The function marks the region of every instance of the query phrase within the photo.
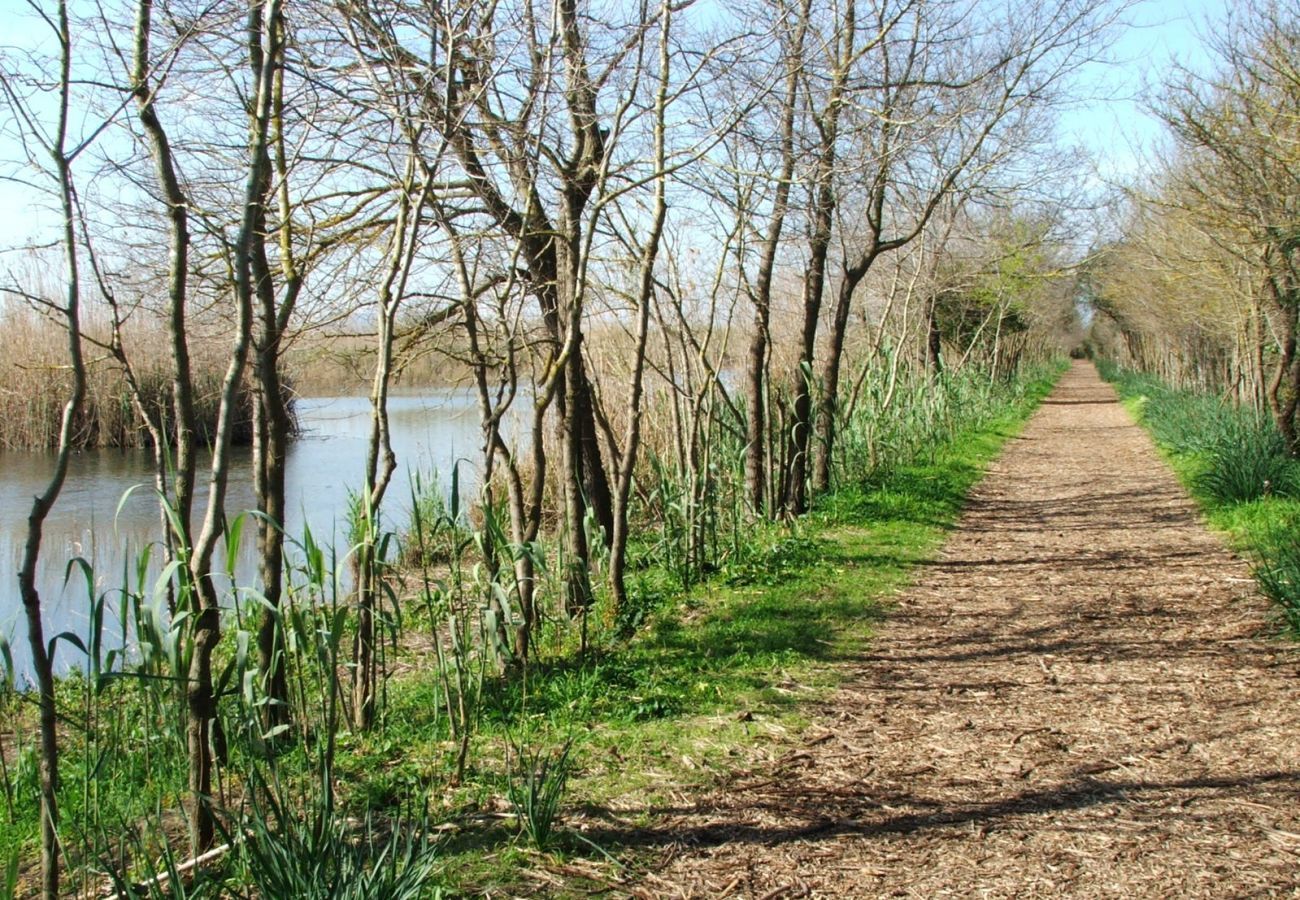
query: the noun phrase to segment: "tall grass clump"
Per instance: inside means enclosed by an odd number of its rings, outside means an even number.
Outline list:
[[[1293,529],[1278,529],[1262,541],[1259,554],[1260,560],[1254,570],[1254,574],[1263,592],[1277,605],[1281,619],[1286,631],[1294,638],[1300,638],[1300,542]]]
[[[1210,446],[1204,451],[1206,467],[1195,479],[1196,489],[1220,503],[1244,502],[1272,495],[1295,496],[1300,485],[1300,467],[1288,450],[1285,440],[1271,421],[1256,413],[1227,419],[1216,432]]]
[[[380,818],[369,814],[357,821],[344,815],[333,805],[322,802],[318,794],[313,803],[287,794],[279,784],[262,782],[253,793],[254,799],[245,818],[242,833],[226,835],[235,848],[242,881],[254,887],[260,897],[300,898],[304,900],[435,900],[442,892],[431,884],[440,861],[438,844],[431,839],[426,817],[414,814]]]
[[[570,737],[556,748],[543,741],[531,746],[522,741],[516,743],[507,738],[507,796],[517,816],[521,832],[527,835],[534,847],[543,851],[549,848],[554,840],[567,784],[574,767],[571,756],[574,740]]]

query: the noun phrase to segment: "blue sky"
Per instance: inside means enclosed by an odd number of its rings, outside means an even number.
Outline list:
[[[1093,65],[1082,74],[1085,83],[1092,86],[1098,98],[1067,114],[1061,125],[1065,138],[1086,148],[1097,160],[1103,178],[1124,178],[1137,172],[1143,152],[1161,137],[1161,127],[1144,109],[1144,95],[1176,64],[1204,72],[1211,63],[1203,45],[1203,34],[1226,20],[1229,0],[1143,0],[1128,13],[1129,26],[1109,50],[1112,63]]]

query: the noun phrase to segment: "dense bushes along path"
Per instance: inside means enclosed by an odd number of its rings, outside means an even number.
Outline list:
[[[871,654],[862,658],[798,744],[773,764],[739,774],[716,794],[643,836],[673,848],[670,861],[633,892],[645,896],[1191,896],[1218,897],[1289,893],[1300,881],[1300,662],[1293,648],[1270,638],[1269,605],[1255,593],[1246,567],[1201,525],[1191,502],[1091,366],[1079,363],[990,471],[941,556],[898,601]]]

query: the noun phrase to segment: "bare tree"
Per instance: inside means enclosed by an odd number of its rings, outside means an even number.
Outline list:
[[[137,4],[131,74],[131,86],[139,120],[144,130],[155,166],[156,178],[168,218],[169,245],[167,283],[167,324],[173,368],[172,389],[173,474],[169,499],[175,513],[175,533],[170,524],[163,530],[170,557],[175,555],[176,543],[186,547],[192,545],[192,518],[196,472],[196,413],[187,321],[190,235],[189,230],[189,200],[186,196],[168,135],[157,110],[157,88],[152,79],[158,66],[153,57],[153,0],[142,0]],[[166,423],[160,421],[140,402],[138,388],[135,392],[138,412],[153,432],[160,493],[168,497],[164,475],[167,470],[164,451],[169,430]],[[127,372],[131,367],[122,343],[120,327],[115,327],[117,357]]]
[[[916,240],[949,194],[974,190],[997,166],[1034,146],[1041,116],[1050,109],[1069,75],[1100,52],[1100,42],[1120,10],[1103,0],[1017,5],[991,20],[982,20],[960,3],[918,3],[876,46],[861,82],[867,89],[855,107],[868,114],[857,115],[848,136],[860,165],[853,177],[862,185],[849,205],[855,225],[841,228],[841,274],[822,366],[812,486],[821,491],[830,484],[844,342],[855,293],[879,258]],[[876,7],[869,18],[877,33],[893,18],[884,7]]]
[[[251,98],[249,139],[242,215],[230,246],[232,298],[237,312],[235,335],[223,383],[209,476],[206,512],[190,560],[191,585],[195,595],[192,653],[187,688],[188,713],[187,734],[189,760],[190,816],[191,839],[197,854],[212,848],[215,836],[215,818],[212,803],[212,784],[215,762],[212,750],[219,723],[212,670],[213,656],[221,637],[221,604],[212,573],[212,557],[224,527],[224,503],[230,468],[231,435],[238,394],[250,348],[256,286],[253,256],[261,236],[262,206],[269,163],[268,151],[275,106],[275,66],[263,65],[258,70]],[[246,33],[263,57],[277,58],[282,36],[279,0],[252,0],[247,7]]]
[[[31,296],[60,318],[66,327],[69,387],[63,407],[54,469],[44,491],[33,500],[18,578],[38,696],[40,743],[40,830],[42,895],[49,900],[59,895],[60,874],[59,807],[59,751],[54,666],[57,637],[46,643],[40,591],[36,581],[45,520],[58,498],[66,478],[73,442],[73,432],[86,392],[86,367],[82,352],[81,323],[81,276],[79,266],[78,213],[73,166],[97,134],[79,137],[71,133],[74,46],[67,2],[60,0],[51,12],[33,2],[30,7],[50,30],[59,47],[54,76],[44,87],[57,96],[52,123],[44,122],[32,97],[23,94],[18,71],[0,72],[0,90],[19,130],[26,151],[52,180],[62,220],[58,243],[63,256],[65,284],[62,301]]]
[[[879,30],[868,38],[867,47],[857,47],[857,0],[844,0],[842,7],[831,7],[827,35],[819,36],[826,63],[814,67],[810,59],[802,71],[815,138],[811,153],[812,170],[808,181],[809,206],[808,256],[802,286],[802,321],[798,359],[790,380],[793,397],[787,431],[789,471],[782,475],[784,509],[791,514],[801,514],[807,509],[807,473],[811,439],[814,354],[824,292],[836,210],[836,171],[841,117],[856,59],[886,39],[906,7],[875,24]],[[824,82],[825,86],[814,87],[813,82]]]
[[[656,266],[668,210],[667,196],[668,124],[666,116],[673,73],[671,50],[673,8],[669,2],[662,2],[658,17],[659,37],[657,75],[650,124],[653,146],[647,178],[655,185],[649,224],[638,246],[638,282],[634,293],[635,327],[631,381],[627,401],[629,412],[626,429],[621,446],[612,440],[615,476],[609,574],[616,612],[626,607],[628,598],[625,577],[629,521],[629,508],[635,469],[640,451],[644,385],[651,310],[655,292]],[[625,229],[630,236],[634,229]]]
[[[752,283],[748,288],[754,316],[746,367],[746,404],[747,426],[746,476],[749,499],[756,514],[761,514],[767,498],[768,468],[769,347],[773,281],[789,206],[789,198],[796,167],[796,127],[799,117],[800,86],[805,58],[805,47],[812,7],[812,0],[800,0],[796,8],[782,1],[775,4],[773,12],[778,24],[779,68],[783,74],[783,89],[774,99],[777,128],[775,175],[770,209],[767,213],[757,270]],[[766,142],[761,135],[741,132],[739,138],[759,143],[758,159],[765,155],[761,146]],[[761,72],[757,79],[761,85],[765,76]],[[745,197],[743,202],[752,203],[753,197]]]

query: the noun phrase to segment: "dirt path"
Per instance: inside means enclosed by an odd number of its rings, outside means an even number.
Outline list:
[[[801,743],[766,770],[743,773],[730,787],[670,824],[679,850],[635,892],[641,896],[748,897],[1000,896],[1217,897],[1300,896],[1300,656],[1268,637],[1267,603],[1254,594],[1246,567],[1200,524],[1192,504],[1091,366],[1078,363],[992,469],[939,560],[903,595],[876,642],[877,653],[861,660]]]

